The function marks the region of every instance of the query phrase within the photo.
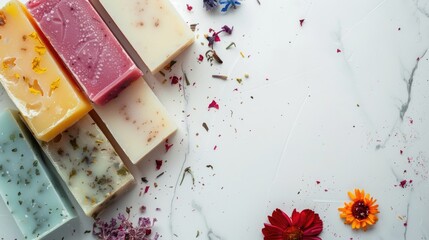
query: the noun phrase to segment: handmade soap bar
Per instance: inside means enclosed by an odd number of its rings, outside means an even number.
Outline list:
[[[42,149],[48,157],[60,176],[84,211],[89,216],[96,216],[110,200],[113,200],[117,195],[135,180],[123,163],[105,136],[97,126],[89,115],[88,115],[51,141],[41,143]]]
[[[40,239],[75,217],[75,214],[68,200],[62,197],[66,195],[54,184],[54,180],[49,174],[35,147],[36,144],[20,119],[17,112],[8,110],[4,110],[0,115],[0,193],[18,226],[26,239]]]
[[[156,73],[189,46],[193,43],[194,39],[193,33],[172,5],[169,0],[127,0],[125,5],[123,1],[113,0],[99,0],[119,28],[148,67],[152,73]]]
[[[94,109],[104,122],[108,129],[127,156],[133,163],[137,163],[141,159],[154,148],[163,141],[177,129],[176,125],[145,81],[143,78],[136,81],[117,98],[103,106],[96,106]]]
[[[116,96],[134,80],[142,76],[142,72],[135,65],[92,6],[87,0],[30,0],[27,4],[30,12],[36,20],[41,29],[67,66],[71,71],[91,100],[97,104],[104,104]]]
[[[48,141],[67,128],[72,125],[92,109],[90,103],[73,82],[59,64],[57,64],[52,54],[47,48],[31,23],[28,19],[23,5],[17,1],[11,1],[0,10],[0,34],[0,81],[14,103],[20,111],[28,125],[39,140]]]

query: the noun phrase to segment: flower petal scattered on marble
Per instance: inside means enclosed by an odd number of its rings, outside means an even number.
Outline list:
[[[209,105],[208,107],[209,109],[212,108],[219,109],[219,106],[215,100],[213,100]]]
[[[127,210],[128,217],[121,213],[119,213],[117,217],[110,220],[110,222],[96,219],[93,225],[93,235],[99,239],[106,240],[122,240],[129,239],[152,240],[156,240],[160,237],[158,233],[152,234],[152,228],[157,219],[151,220],[145,217],[141,217],[139,218],[136,226],[134,226],[132,222],[129,221],[129,207]]]
[[[366,231],[368,227],[375,224],[378,220],[377,214],[379,213],[378,206],[376,203],[376,200],[363,190],[355,189],[354,192],[348,192],[348,195],[351,201],[347,203],[345,203],[344,207],[338,209],[340,212],[340,217],[344,219],[345,224],[351,225],[352,229],[362,229]]]
[[[265,223],[262,232],[264,236],[264,240],[322,240],[318,235],[323,231],[323,223],[318,214],[313,211],[309,209],[306,209],[301,212],[299,212],[294,209],[292,215],[290,217],[280,209],[276,209],[271,216],[268,216],[269,223]]]
[[[232,8],[236,9],[238,5],[242,5],[241,4],[238,0],[222,0],[218,3],[225,6],[221,9],[221,12],[225,12],[229,10],[231,8]]]
[[[218,5],[218,0],[203,0],[203,4],[204,8],[206,8],[207,11],[210,11],[215,9]]]

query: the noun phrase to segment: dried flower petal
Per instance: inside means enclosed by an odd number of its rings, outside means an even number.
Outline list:
[[[211,100],[213,101],[209,104],[208,108],[210,109],[211,108],[219,109],[219,106],[215,100]]]
[[[215,9],[218,5],[218,0],[203,0],[204,9],[205,7],[207,11],[211,11]]]
[[[242,5],[241,4],[238,0],[221,0],[220,3],[221,5],[225,5],[224,6],[221,10],[221,12],[225,12],[231,8],[232,8],[236,9],[238,5]]]
[[[167,138],[165,141],[165,149],[167,153],[169,150],[174,144],[169,144],[169,140]]]
[[[32,67],[33,71],[39,74],[41,74],[47,71],[47,68],[44,68],[40,66],[41,58],[39,57],[35,57],[32,62]]]
[[[139,218],[136,226],[134,226],[132,222],[129,221],[130,210],[128,207],[127,209],[128,218],[123,214],[119,213],[116,218],[112,218],[109,222],[98,219],[94,222],[93,227],[93,235],[99,239],[106,240],[123,240],[127,239],[142,240],[157,240],[160,234],[156,233],[152,236],[152,228],[157,219],[150,220],[149,218],[145,218],[141,217]]]
[[[229,34],[232,34],[233,28],[233,27],[230,28],[229,26],[225,25],[221,28],[222,30],[223,31]]]
[[[162,160],[156,160],[156,170],[160,170],[161,166],[162,166],[163,162]]]

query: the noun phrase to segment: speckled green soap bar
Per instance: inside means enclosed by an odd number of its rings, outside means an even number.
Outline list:
[[[10,110],[6,110],[0,113],[0,194],[5,202],[18,226],[26,239],[40,239],[75,217],[74,211],[68,201],[53,183],[53,181],[33,144],[33,139],[15,111]]]
[[[85,213],[89,216],[95,217],[108,203],[134,182],[134,178],[125,166],[108,140],[89,115],[84,118],[49,142],[45,142],[41,143],[42,148],[51,161],[58,173]]]

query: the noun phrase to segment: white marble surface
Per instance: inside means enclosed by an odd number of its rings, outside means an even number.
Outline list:
[[[171,72],[166,72],[167,83],[163,83],[164,77],[159,75],[147,79],[157,95],[180,126],[179,130],[169,141],[173,146],[166,154],[164,146],[160,146],[133,170],[137,178],[147,177],[150,187],[148,193],[140,195],[146,184],[139,180],[137,186],[113,204],[102,217],[108,219],[132,205],[132,218],[142,216],[138,209],[142,205],[147,206],[146,216],[158,218],[155,229],[165,240],[213,240],[262,239],[261,230],[268,214],[278,207],[289,213],[294,209],[310,208],[319,213],[324,223],[323,239],[399,239],[418,240],[429,239],[429,52],[429,0],[323,0],[259,0],[245,0],[239,8],[226,14],[208,13],[203,9],[201,0],[171,0],[188,23],[198,23],[196,43],[181,56]],[[341,221],[337,210],[347,198],[347,192],[355,188],[363,188],[377,198],[380,206],[379,222],[369,232],[353,231]],[[215,49],[224,61],[222,65],[197,62],[198,55],[208,51],[207,42],[203,36],[211,28],[219,29],[225,24],[234,26],[233,35],[221,37],[222,41],[215,44]],[[92,220],[81,216],[50,239],[93,239],[92,235],[83,233],[92,228]],[[1,237],[5,239],[22,239],[2,203],[0,210]],[[168,77],[175,75],[183,78],[182,66],[191,84],[171,85]],[[229,75],[228,81],[211,78],[212,73]],[[413,180],[412,184],[404,188],[396,186],[403,180]],[[208,109],[211,100],[216,100],[221,109]],[[155,162],[158,158],[165,161],[161,169],[156,171]],[[195,182],[188,173],[180,185],[186,167],[192,170]],[[2,108],[10,104],[4,95],[0,94]],[[230,42],[235,42],[237,47],[225,51]],[[186,3],[194,7],[190,13],[186,8]],[[208,132],[201,126],[205,122],[208,127]],[[243,78],[242,84],[237,83],[236,78]],[[300,19],[305,19],[302,28],[299,23]],[[162,172],[166,172],[160,178],[155,177]],[[240,51],[247,57],[242,59]]]

